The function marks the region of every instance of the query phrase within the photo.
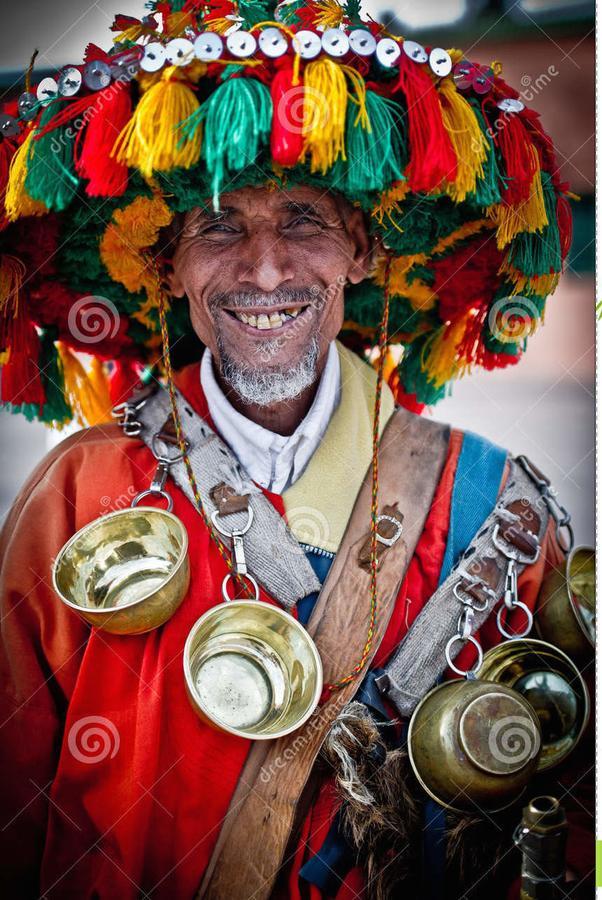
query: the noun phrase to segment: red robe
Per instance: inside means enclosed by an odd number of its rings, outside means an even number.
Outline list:
[[[191,587],[183,603],[165,626],[141,636],[115,636],[91,628],[56,598],[51,585],[51,562],[71,534],[106,511],[128,507],[134,495],[149,486],[156,460],[141,441],[125,437],[117,425],[99,426],[72,435],[44,458],[20,492],[2,531],[0,676],[3,684],[0,776],[2,780],[1,865],[5,897],[30,897],[135,900],[145,892],[156,900],[192,900],[211,853],[250,743],[209,728],[197,718],[186,696],[182,668],[182,648],[195,619],[219,601],[225,565],[194,507],[173,483],[169,484],[176,514],[186,526],[190,539]],[[435,588],[446,544],[451,492],[463,432],[453,430],[447,459],[424,531],[400,591],[392,619],[374,663],[379,665],[400,640]],[[519,581],[522,600],[533,607],[544,571],[562,559],[550,528],[539,562],[525,571]],[[306,820],[302,837],[315,850],[336,807],[328,784]],[[200,415],[208,417],[196,363],[179,373],[178,386]],[[290,896],[299,896],[296,872],[310,851],[302,839],[290,878]],[[361,872],[353,869],[338,897],[360,895]],[[573,831],[571,866],[583,872],[583,840]],[[500,639],[491,620],[480,635],[485,649]],[[282,498],[267,494],[282,514]],[[470,662],[468,647],[459,662]]]

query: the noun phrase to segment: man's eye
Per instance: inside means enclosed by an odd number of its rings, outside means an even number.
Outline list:
[[[224,223],[216,222],[200,228],[198,233],[202,235],[212,233],[232,234],[236,233],[236,229]]]
[[[294,229],[306,232],[313,231],[320,231],[324,226],[320,219],[307,214],[303,214],[296,217],[285,227],[285,230],[290,230]]]

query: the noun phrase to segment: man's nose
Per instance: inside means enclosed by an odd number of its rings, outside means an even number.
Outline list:
[[[248,235],[245,245],[239,255],[238,280],[241,286],[251,287],[267,293],[275,290],[294,279],[294,272],[288,251],[286,241],[273,230],[268,228],[257,228],[253,233]]]

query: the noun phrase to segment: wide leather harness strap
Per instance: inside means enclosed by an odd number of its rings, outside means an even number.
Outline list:
[[[285,863],[286,849],[294,827],[298,808],[320,747],[334,719],[359,688],[359,677],[331,696],[298,731],[274,741],[255,741],[251,748],[196,898],[215,900],[264,900],[270,896],[280,869]],[[380,502],[379,512],[387,516],[378,527],[384,540],[378,543],[378,606],[376,628],[368,665],[386,630],[402,582],[424,526],[447,455],[450,427],[423,418],[399,408],[389,421],[381,439],[379,460]],[[368,471],[358,495],[343,540],[307,625],[323,660],[325,684],[336,680],[348,673],[359,659],[364,647],[370,613],[370,574],[365,562],[365,549],[370,523],[372,469]]]

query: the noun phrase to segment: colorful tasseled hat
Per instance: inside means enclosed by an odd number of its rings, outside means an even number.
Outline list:
[[[559,182],[553,147],[537,116],[500,77],[500,65],[482,66],[465,59],[461,51],[427,47],[390,35],[381,24],[361,19],[358,0],[289,0],[276,6],[268,0],[175,0],[149,3],[144,19],[117,16],[108,50],[89,43],[83,61],[35,84],[29,69],[23,94],[0,113],[0,325],[1,403],[57,427],[75,418],[83,424],[102,422],[138,379],[163,374],[156,266],[148,264],[161,233],[177,213],[207,203],[217,206],[224,190],[270,182],[281,188],[307,183],[340,192],[366,213],[370,226],[389,249],[390,347],[385,374],[399,401],[415,409],[443,398],[451,381],[477,365],[489,369],[517,362],[544,311],[545,297],[555,289],[569,248],[571,220],[566,186]],[[370,354],[383,308],[384,263],[369,280],[347,290],[343,342],[362,355]],[[202,347],[192,331],[186,299],[172,299],[167,318],[170,337],[180,349],[176,367],[199,357]]]

